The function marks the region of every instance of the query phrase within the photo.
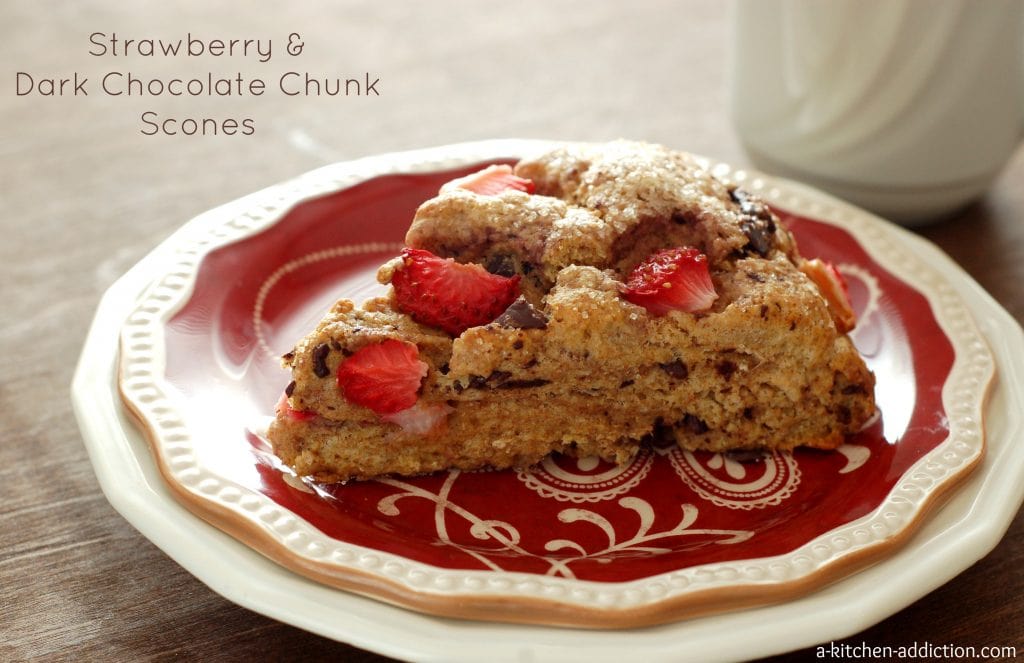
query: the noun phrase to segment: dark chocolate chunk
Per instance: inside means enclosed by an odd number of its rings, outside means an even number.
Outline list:
[[[763,257],[769,253],[774,245],[774,240],[773,236],[775,229],[773,222],[763,222],[759,220],[754,220],[744,219],[740,225],[741,229],[748,238],[748,246],[755,252]]]
[[[550,383],[550,381],[542,378],[535,378],[537,379],[513,380],[506,380],[497,385],[496,388],[505,389],[515,389],[539,387]]]
[[[729,191],[732,200],[739,206],[741,213],[745,216],[768,221],[772,221],[772,215],[770,210],[766,204],[760,199],[742,189],[736,188]]]
[[[499,325],[507,328],[530,329],[545,329],[547,325],[547,318],[544,314],[533,307],[524,297],[521,296],[516,300],[494,321]]]
[[[521,339],[517,339],[512,345],[513,349],[514,349],[518,350],[523,348],[524,347],[524,343]]]
[[[516,262],[512,256],[505,254],[497,254],[489,257],[484,265],[485,269],[492,274],[507,277],[512,277],[517,273]]]
[[[660,363],[659,367],[663,370],[670,376],[677,379],[682,380],[688,378],[688,368],[681,360],[677,359],[670,362]]]
[[[494,370],[486,379],[486,383],[489,385],[496,386],[500,385],[506,381],[511,377],[511,373],[506,371]]]
[[[287,397],[290,397],[293,393],[296,387],[296,383],[293,379],[287,385],[284,392]]]
[[[843,405],[839,405],[836,410],[836,415],[837,419],[841,424],[846,425],[850,424],[852,418],[852,414],[850,410],[847,406]]]
[[[620,383],[620,388],[624,388],[633,385],[635,381],[631,379],[629,379],[624,381]]]
[[[752,407],[745,407],[742,413],[743,417],[748,420],[752,420],[754,417],[754,412]]]
[[[467,388],[474,389],[492,388],[503,389],[514,389],[535,387],[542,386],[551,382],[545,379],[536,379],[514,380],[510,379],[512,374],[507,371],[496,370],[486,377],[475,375],[470,376]],[[456,382],[454,386],[457,393],[461,392],[463,388],[460,383]]]
[[[312,353],[313,367],[313,371],[316,376],[320,378],[326,377],[330,374],[330,370],[327,365],[326,360],[331,350],[329,345],[323,343],[316,346]]]
[[[709,429],[706,423],[702,420],[694,415],[687,413],[681,421],[676,423],[692,434],[698,435],[706,433]]]
[[[447,375],[449,373],[450,369],[449,364],[445,363],[438,367],[438,372],[443,375]]]
[[[736,188],[729,191],[731,199],[738,205],[743,218],[740,224],[741,229],[748,238],[747,247],[763,257],[767,255],[774,246],[775,221],[771,212],[767,205],[759,199],[740,189]]]
[[[732,376],[739,367],[733,362],[729,360],[724,360],[715,365],[715,369],[726,381],[730,380]]]

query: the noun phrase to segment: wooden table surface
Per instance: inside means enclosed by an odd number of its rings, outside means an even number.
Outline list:
[[[98,299],[114,280],[190,217],[210,207],[332,161],[387,151],[493,137],[526,137],[596,140],[627,137],[664,143],[741,165],[748,165],[727,117],[728,6],[714,0],[599,4],[575,0],[563,3],[519,2],[471,9],[451,3],[301,3],[301,7],[257,11],[249,4],[184,2],[126,5],[114,2],[0,4],[0,38],[5,72],[0,77],[0,190],[2,197],[0,419],[0,659],[126,660],[175,658],[213,660],[291,660],[311,658],[373,662],[382,658],[265,618],[224,600],[178,566],[116,514],[100,491],[67,398],[71,376]],[[997,548],[954,580],[892,617],[845,642],[878,644],[1024,645],[1024,519],[1018,516]],[[954,218],[919,231],[944,249],[1021,322],[1024,313],[1024,155],[1020,150],[986,197]],[[236,73],[273,80],[290,69],[322,77],[379,77],[378,96],[344,97],[206,97],[188,98],[107,96],[93,86],[88,97],[16,95],[15,72],[41,78],[87,76],[92,86],[109,70],[152,78]],[[275,49],[268,63],[249,57],[158,58],[89,55],[93,32],[132,38],[271,38]],[[145,136],[140,115],[149,110],[164,118],[252,118],[253,136]],[[306,44],[300,56],[288,56],[282,48],[292,31]],[[807,651],[778,658],[798,660]]]

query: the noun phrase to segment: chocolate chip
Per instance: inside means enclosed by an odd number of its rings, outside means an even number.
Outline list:
[[[542,386],[551,382],[545,379],[536,379],[514,380],[510,379],[512,374],[508,371],[494,370],[486,377],[475,375],[471,375],[466,388],[473,389],[493,388],[500,389],[513,389],[528,388]],[[464,388],[457,381],[454,386],[455,392],[460,393]]]
[[[506,371],[494,370],[486,379],[486,383],[493,386],[499,386],[511,377],[511,373]]]
[[[630,386],[634,384],[634,380],[630,379],[624,381],[620,383],[620,388],[624,388]]]
[[[693,434],[698,435],[706,433],[709,429],[706,423],[702,420],[694,415],[687,413],[681,421],[676,424],[681,425],[685,430]]]
[[[449,373],[450,369],[449,364],[445,363],[438,367],[439,374],[446,375]]]
[[[738,370],[738,366],[733,362],[729,360],[724,360],[715,365],[716,371],[727,381],[731,379],[732,375]]]
[[[547,318],[544,314],[533,307],[524,297],[521,296],[516,300],[494,321],[499,325],[507,328],[530,329],[545,329],[547,325]]]
[[[503,254],[497,254],[489,257],[483,266],[489,273],[505,277],[512,277],[517,273],[515,260],[512,256]]]
[[[730,190],[730,197],[738,205],[742,218],[739,226],[748,239],[747,247],[763,257],[767,255],[774,246],[774,234],[776,230],[775,220],[768,206],[759,199],[738,188]]]
[[[769,307],[766,305],[761,305],[760,310],[760,317],[763,319],[767,319],[768,315]]]
[[[742,413],[743,417],[748,420],[753,420],[753,407],[745,407]]]
[[[770,252],[774,245],[774,239],[775,225],[772,221],[765,222],[758,219],[744,219],[740,225],[741,229],[748,238],[748,246],[754,251],[762,257],[766,256]]]
[[[532,388],[542,386],[550,383],[550,381],[545,379],[535,378],[537,379],[515,380],[507,380],[497,385],[497,388],[504,389],[511,389]]]
[[[852,415],[850,409],[844,405],[839,405],[836,410],[836,415],[837,419],[841,424],[846,425],[850,423],[852,419]]]
[[[659,367],[672,377],[681,380],[688,378],[688,368],[681,360],[675,359],[674,361],[659,364]]]
[[[762,200],[739,188],[735,188],[729,191],[731,199],[739,206],[741,213],[745,216],[766,221],[772,221],[772,215],[770,209]]]
[[[517,339],[512,345],[513,349],[514,349],[518,350],[523,348],[524,347],[524,343],[521,339]]]
[[[316,376],[320,378],[326,377],[330,374],[330,370],[326,363],[326,360],[331,350],[329,345],[323,343],[316,346],[312,353],[313,367],[313,371]]]
[[[293,380],[288,383],[284,391],[284,392],[287,397],[291,397],[296,387],[296,382]]]

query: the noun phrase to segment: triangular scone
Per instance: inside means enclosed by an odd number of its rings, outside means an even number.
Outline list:
[[[846,334],[854,322],[837,273],[826,263],[801,257],[791,236],[761,201],[710,176],[687,155],[656,146],[622,141],[609,144],[572,145],[515,166],[516,181],[531,183],[532,193],[511,188],[481,195],[473,183],[448,187],[420,207],[406,238],[410,247],[464,264],[475,263],[514,282],[521,297],[480,324],[450,334],[393,292],[358,307],[343,299],[285,359],[293,378],[269,434],[276,453],[299,473],[323,480],[364,479],[387,474],[412,475],[446,469],[527,467],[553,452],[627,462],[651,433],[670,435],[687,450],[834,448],[872,416],[874,379]],[[660,251],[680,247],[703,254],[714,291],[701,311],[657,311],[630,301],[626,284],[635,269]],[[396,413],[364,405],[338,374],[352,375],[364,348],[405,348],[415,391]],[[381,267],[381,281],[408,283],[409,255]]]

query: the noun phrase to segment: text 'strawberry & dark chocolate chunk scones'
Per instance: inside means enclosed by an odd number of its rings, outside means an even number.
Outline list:
[[[495,165],[446,185],[419,208],[406,237],[407,249],[379,269],[378,279],[391,285],[388,295],[359,305],[340,299],[312,333],[284,358],[293,375],[268,434],[277,455],[299,474],[329,481],[427,473],[435,470],[526,467],[554,452],[627,463],[650,434],[670,435],[682,448],[697,450],[835,448],[873,416],[874,378],[847,335],[855,322],[842,278],[830,263],[802,258],[789,232],[762,201],[709,175],[689,155],[653,145],[620,141],[607,144],[572,144],[511,167]]]

